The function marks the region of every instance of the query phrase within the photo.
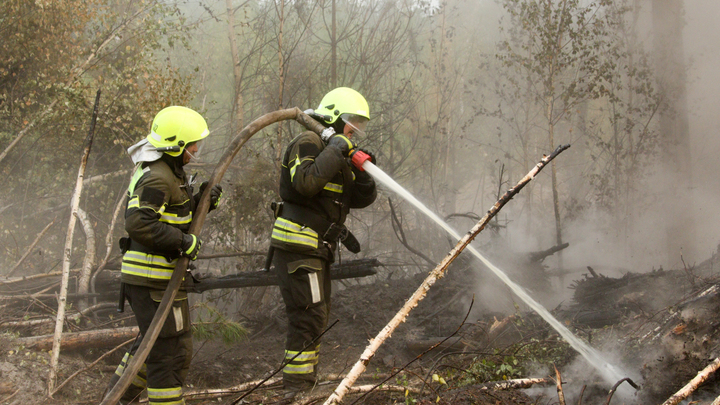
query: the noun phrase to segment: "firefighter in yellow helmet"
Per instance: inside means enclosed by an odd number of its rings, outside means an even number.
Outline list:
[[[183,168],[198,152],[198,143],[208,136],[209,132],[205,119],[198,113],[186,107],[172,106],[160,111],[154,118],[150,133],[146,138],[129,148],[128,151],[136,167],[127,191],[127,207],[125,213],[125,228],[129,236],[121,239],[123,255],[121,270],[121,304],[126,299],[131,306],[140,330],[138,338],[125,355],[110,382],[108,389],[112,388],[121,376],[126,365],[137,349],[151,322],[180,256],[196,260],[202,241],[195,235],[188,233],[195,209],[207,183],[202,184],[198,193],[193,195],[193,179],[188,179]],[[123,404],[139,401],[139,394],[146,389],[150,405],[170,404],[184,404],[182,389],[192,355],[192,343],[187,292],[181,289],[155,343],[139,373],[121,399]],[[211,210],[217,208],[223,189],[217,184],[211,190]]]
[[[319,340],[306,348],[327,327],[331,290],[329,270],[340,241],[353,253],[359,252],[361,246],[344,224],[350,209],[367,207],[376,199],[376,187],[373,178],[361,168],[364,159],[375,160],[371,153],[359,151],[355,142],[358,136],[361,140],[370,117],[368,105],[364,97],[352,88],[340,87],[327,93],[316,110],[310,114],[328,128],[320,136],[309,130],[295,137],[286,148],[282,162],[279,189],[282,203],[278,205],[271,240],[272,263],[277,274],[288,318],[285,358],[289,363],[283,368],[283,383],[290,396],[313,387],[317,381],[317,367],[319,355]]]

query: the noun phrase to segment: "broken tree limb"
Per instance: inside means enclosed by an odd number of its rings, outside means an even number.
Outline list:
[[[543,251],[532,252],[528,254],[528,262],[541,262],[548,256],[552,255],[557,252],[569,247],[569,243],[563,243],[563,244],[555,246]]]
[[[662,405],[675,405],[679,403],[690,395],[720,367],[720,358],[716,358],[712,363],[698,373],[696,377],[694,378],[680,390],[663,403]]]
[[[382,381],[378,384],[374,384],[376,388],[382,385],[389,380],[398,374],[402,371],[406,370],[412,363],[421,358],[427,353],[437,348],[457,334],[464,325],[472,309],[474,302],[474,295],[465,317],[456,330],[452,334],[437,342],[419,354],[412,360],[399,369],[392,373]],[[355,404],[368,394],[374,390],[371,389],[353,402],[351,405]],[[426,384],[427,377],[423,379],[423,385],[420,390],[421,394]],[[432,368],[428,374],[433,371]]]
[[[11,276],[19,267],[30,254],[34,248],[37,244],[47,232],[52,225],[54,225],[57,220],[56,216],[43,230],[39,233],[23,255],[13,267],[5,276],[6,278]]]
[[[367,393],[374,390],[379,391],[388,392],[411,393],[415,395],[420,395],[421,393],[419,389],[415,387],[406,386],[391,384],[385,384],[380,387],[371,384],[369,385],[364,385],[350,388],[348,394]],[[308,405],[315,404],[325,396],[324,394],[318,394],[304,397],[290,404],[293,405]]]
[[[562,386],[562,378],[561,374],[555,365],[553,365],[554,367],[556,377],[555,379],[556,387],[558,395],[558,401],[559,405],[566,405],[565,398]]]
[[[105,358],[133,341],[138,337],[134,337],[127,340],[121,343],[111,350],[105,353],[97,359],[87,366],[77,371],[68,377],[65,381],[58,385],[56,389],[50,393],[50,397],[62,389],[68,383],[79,374],[92,368]]]
[[[221,157],[208,182],[206,189],[201,198],[188,233],[199,234],[205,221],[210,200],[210,191],[214,185],[219,183],[236,154],[253,135],[262,129],[272,124],[286,120],[295,120],[307,128],[319,134],[324,128],[321,124],[311,118],[296,107],[265,114],[244,127],[233,139],[225,152]],[[102,401],[100,405],[112,405],[116,404],[135,376],[143,363],[159,334],[161,327],[168,315],[173,301],[184,278],[188,263],[188,258],[181,257],[178,261],[155,315],[136,353],[126,366],[123,375]]]
[[[609,392],[605,405],[609,405],[612,398],[617,389],[622,383],[627,381],[631,386],[637,390],[641,388],[633,382],[630,378],[624,378],[619,381],[613,385],[613,386]],[[584,386],[583,389],[584,391]]]
[[[424,260],[432,266],[435,262],[418,250],[412,247],[407,240],[401,223],[397,216],[391,199],[388,197],[388,202],[391,212],[391,222],[393,230],[396,236],[403,246],[404,246],[412,253],[418,256]]]
[[[405,303],[401,309],[370,343],[346,377],[325,402],[324,405],[329,405],[339,403],[352,385],[364,371],[367,365],[378,349],[399,325],[404,322],[409,313],[425,296],[427,292],[438,279],[443,277],[445,272],[449,266],[483,229],[487,224],[501,209],[506,204],[528,183],[532,180],[543,167],[561,152],[569,147],[569,145],[559,146],[551,155],[545,157],[524,177],[512,188],[505,193],[476,225],[461,238],[455,246],[427,277],[413,294]]]
[[[509,390],[530,388],[534,385],[539,384],[547,384],[554,383],[554,379],[550,377],[546,377],[544,378],[530,378],[514,379],[499,381],[493,381],[475,385],[467,386],[478,388],[484,390]],[[454,392],[459,390],[448,391],[450,392]]]
[[[0,326],[7,328],[17,328],[35,326],[52,322],[56,318],[43,318],[39,319],[32,319],[20,321],[0,321]],[[72,315],[66,316],[66,321],[76,321],[90,313],[101,309],[116,308],[116,303],[104,303],[98,304],[80,311]]]
[[[89,348],[102,348],[111,347],[131,338],[137,335],[139,332],[138,326],[117,328],[77,332],[62,334],[62,345],[64,349],[69,350]],[[38,350],[46,350],[51,348],[53,344],[54,335],[42,335],[22,338],[18,338],[14,342],[29,349]]]
[[[183,393],[184,398],[188,400],[204,400],[224,397],[248,390],[248,389],[252,388],[263,380],[256,380],[254,381],[247,382],[227,388],[213,389],[204,389],[188,390]],[[266,387],[271,385],[281,383],[282,381],[281,377],[275,377],[264,382]]]
[[[59,355],[61,343],[61,337],[63,329],[70,269],[70,261],[72,253],[72,244],[77,212],[78,212],[80,196],[83,188],[83,180],[89,154],[91,149],[98,113],[101,91],[98,89],[96,97],[89,130],[85,140],[83,152],[74,191],[71,200],[71,213],[66,238],[63,257],[61,288],[58,300],[58,307],[55,330],[55,335],[53,341],[49,375],[48,378],[48,394],[54,391],[57,373]]]

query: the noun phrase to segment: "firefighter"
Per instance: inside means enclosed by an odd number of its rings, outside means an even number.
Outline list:
[[[201,240],[195,235],[188,233],[196,206],[207,183],[202,184],[198,193],[193,195],[193,178],[188,179],[183,168],[198,152],[198,143],[209,135],[209,131],[205,119],[198,113],[186,107],[172,106],[160,111],[154,118],[150,134],[144,139],[127,149],[136,167],[127,192],[127,207],[125,213],[125,228],[129,236],[121,239],[121,248],[124,253],[121,268],[121,304],[126,298],[131,307],[140,330],[138,338],[125,355],[110,382],[108,392],[118,381],[126,365],[135,353],[155,314],[179,257],[183,256],[195,261],[201,246]],[[192,343],[187,292],[181,288],[174,301],[173,306],[144,364],[121,399],[122,404],[139,402],[139,394],[146,389],[150,405],[171,404],[184,404],[182,388],[191,361]],[[210,210],[217,208],[223,189],[217,184],[211,190]]]
[[[280,289],[286,308],[288,323],[285,350],[286,362],[301,353],[283,368],[283,383],[290,396],[313,387],[317,380],[317,366],[319,355],[319,341],[304,350],[327,326],[330,307],[331,284],[329,274],[329,267],[333,260],[340,241],[353,253],[359,252],[361,246],[343,224],[351,208],[365,208],[376,199],[376,187],[373,178],[360,168],[359,156],[374,161],[374,156],[366,151],[360,152],[353,140],[354,135],[362,135],[370,118],[368,104],[362,95],[353,89],[341,87],[327,93],[316,110],[310,114],[327,127],[321,136],[309,130],[296,136],[286,148],[282,162],[279,191],[282,200],[275,212],[276,216],[271,238],[272,263],[279,279]]]

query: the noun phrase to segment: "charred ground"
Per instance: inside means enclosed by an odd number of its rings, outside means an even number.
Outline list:
[[[469,261],[459,261],[429,292],[427,296],[373,358],[358,385],[376,385],[388,378],[385,386],[396,391],[375,391],[358,402],[368,404],[431,404],[544,404],[557,402],[557,390],[553,382],[526,390],[501,391],[483,388],[482,383],[507,379],[554,376],[554,366],[561,372],[567,403],[606,404],[611,385],[600,379],[589,365],[537,316],[518,303],[514,311],[497,312],[475,293],[490,275],[471,270]],[[573,299],[553,309],[553,313],[579,336],[608,355],[608,361],[624,369],[642,389],[622,397],[619,392],[609,403],[641,404],[662,403],[718,356],[720,281],[716,255],[696,267],[664,271],[641,269],[616,278],[604,276],[601,268],[572,274]],[[340,320],[323,338],[320,371],[324,383],[305,397],[293,400],[297,403],[321,403],[353,365],[367,344],[399,309],[425,277],[424,273],[412,274],[384,267],[377,275],[364,279],[346,280],[335,283],[331,321]],[[260,305],[242,320],[248,332],[246,340],[228,345],[219,340],[195,342],[195,355],[188,382],[188,392],[226,388],[265,378],[278,368],[282,356],[286,318],[276,287],[266,287],[262,294],[248,291]],[[6,404],[68,404],[97,403],[122,353],[116,352],[70,381],[52,400],[44,396],[50,353],[23,347],[21,336],[44,333],[41,327],[15,329],[4,334],[0,346],[0,394]],[[87,366],[110,348],[64,351],[60,363],[59,382]],[[282,389],[273,381],[243,399],[249,403],[292,403],[282,397]],[[694,393],[692,400],[709,404],[718,394],[717,378],[712,377]],[[187,403],[227,403],[242,393],[234,393],[221,397],[188,396]],[[115,317],[108,326],[127,326],[131,320]],[[17,307],[5,306],[5,319],[17,313]],[[82,319],[74,324],[78,329],[91,327],[91,322]],[[27,304],[26,316],[37,310],[37,304]],[[360,395],[348,395],[344,403],[353,403]],[[429,353],[428,348],[446,338],[451,337]],[[539,271],[536,264],[527,271]]]

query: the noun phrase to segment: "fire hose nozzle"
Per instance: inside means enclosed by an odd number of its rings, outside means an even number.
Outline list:
[[[371,161],[371,157],[366,153],[360,150],[356,150],[352,155],[351,160],[353,165],[357,168],[362,171],[365,171],[363,167],[363,164],[367,161]]]

